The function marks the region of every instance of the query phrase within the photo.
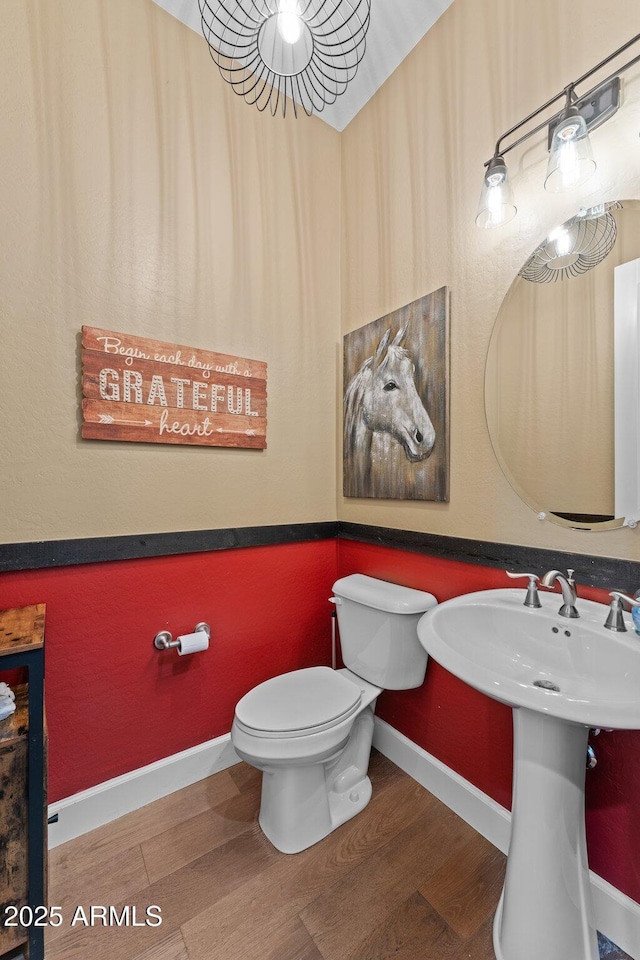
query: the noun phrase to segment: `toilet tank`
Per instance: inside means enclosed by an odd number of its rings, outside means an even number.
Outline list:
[[[417,637],[417,624],[422,615],[438,603],[431,594],[360,574],[354,574],[340,579],[333,585],[340,635],[342,657],[346,667],[358,676],[377,686],[387,689],[407,689],[420,686],[424,679],[428,656]]]

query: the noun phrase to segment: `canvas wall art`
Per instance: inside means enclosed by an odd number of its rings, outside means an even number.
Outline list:
[[[346,497],[444,501],[449,500],[449,297],[447,288],[443,287],[345,336],[344,341],[344,381],[343,490]]]

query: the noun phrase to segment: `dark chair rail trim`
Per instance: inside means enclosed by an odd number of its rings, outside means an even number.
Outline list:
[[[36,569],[131,559],[137,559],[261,546],[278,545],[336,538],[338,531],[338,522],[320,522],[190,531],[182,531],[150,534],[5,544],[0,545],[0,571]]]
[[[531,547],[523,545],[466,539],[362,524],[341,523],[338,536],[342,539],[373,544],[425,554],[451,560],[497,568],[536,573],[540,575],[552,568],[575,569],[577,583],[607,589],[622,589],[634,591],[640,587],[640,563],[626,559],[597,556]]]
[[[461,562],[499,568],[530,571],[540,574],[553,567],[575,568],[578,583],[608,589],[636,590],[640,585],[640,563],[624,559],[563,552],[520,545],[466,539],[370,525],[332,521],[324,522],[245,527],[50,541],[0,544],[0,572],[25,570],[223,550],[324,540],[337,538],[409,551]]]

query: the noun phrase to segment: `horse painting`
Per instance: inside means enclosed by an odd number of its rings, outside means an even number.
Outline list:
[[[404,342],[410,339],[419,342],[418,331],[409,335],[411,315],[392,336],[393,325],[388,325],[382,334],[379,320],[373,345],[373,352],[361,362],[355,373],[347,379],[348,369],[345,361],[344,426],[344,491],[346,496],[370,497],[374,496],[425,499],[446,499],[446,496],[424,494],[422,490],[429,476],[425,462],[439,446],[436,429],[429,412],[429,407],[418,388],[415,363]],[[426,377],[422,375],[420,384],[424,387]],[[365,346],[361,340],[360,351]]]

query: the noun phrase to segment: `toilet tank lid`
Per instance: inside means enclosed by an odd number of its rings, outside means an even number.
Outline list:
[[[386,581],[381,580],[361,574],[353,574],[337,580],[332,587],[335,596],[358,602],[370,607],[393,613],[406,614],[422,613],[437,605],[437,600],[432,594]]]

